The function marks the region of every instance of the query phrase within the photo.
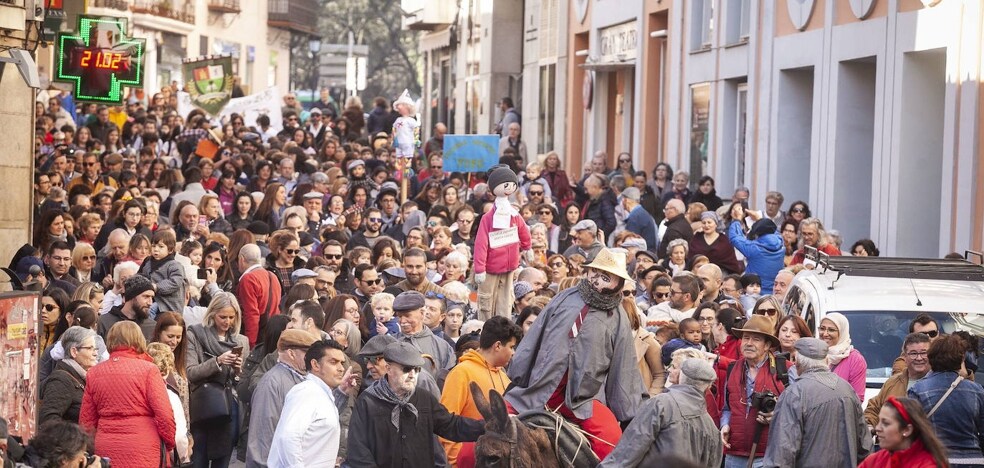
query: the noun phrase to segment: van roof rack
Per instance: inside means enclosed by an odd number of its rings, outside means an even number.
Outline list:
[[[984,281],[984,266],[970,262],[965,258],[972,255],[979,256],[979,253],[968,251],[963,259],[943,259],[886,257],[831,256],[812,247],[806,246],[805,258],[816,263],[819,270],[837,272],[837,279],[844,275],[850,276],[945,280],[964,281]]]

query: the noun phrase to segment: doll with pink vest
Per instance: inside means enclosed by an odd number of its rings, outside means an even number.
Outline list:
[[[519,268],[521,252],[529,258],[531,251],[531,237],[527,225],[517,210],[509,203],[509,198],[518,188],[518,177],[508,166],[497,166],[491,172],[488,179],[488,185],[496,197],[492,209],[482,217],[475,240],[474,255],[474,272],[475,281],[478,286],[478,318],[483,321],[497,315],[510,318],[514,303],[513,288],[513,272]]]

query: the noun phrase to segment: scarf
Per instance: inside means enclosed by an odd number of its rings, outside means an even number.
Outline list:
[[[839,313],[829,313],[823,318],[831,321],[837,326],[839,333],[839,340],[836,345],[828,347],[828,362],[832,369],[844,359],[848,357],[854,349],[851,342],[849,327],[849,322],[846,317]]]
[[[613,294],[606,294],[596,291],[588,280],[582,279],[577,285],[578,291],[583,301],[589,306],[594,309],[609,312],[609,314],[619,306],[622,298],[620,292]]]
[[[400,429],[400,416],[403,409],[407,409],[416,419],[418,416],[418,411],[414,405],[408,402],[413,394],[413,390],[402,398],[396,395],[388,384],[386,376],[374,382],[366,391],[370,395],[384,402],[394,405],[391,414],[391,422],[398,432]]]
[[[75,371],[79,375],[85,380],[87,376],[87,371],[81,367],[79,363],[73,359],[69,358],[65,358],[60,361],[67,365]]]
[[[507,229],[511,227],[511,217],[519,214],[516,209],[512,207],[507,197],[500,197],[496,196],[494,203],[493,228],[496,229]]]

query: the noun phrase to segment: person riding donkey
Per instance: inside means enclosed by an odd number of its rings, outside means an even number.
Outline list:
[[[588,276],[573,287],[558,294],[541,313],[518,347],[508,372],[512,383],[504,397],[514,413],[546,409],[557,412],[589,434],[592,449],[600,460],[613,450],[622,434],[619,421],[628,421],[636,414],[646,394],[635,358],[632,332],[628,319],[620,305],[623,284],[630,279],[626,266],[625,254],[602,248],[592,263],[584,265]],[[599,402],[603,397],[608,406]]]

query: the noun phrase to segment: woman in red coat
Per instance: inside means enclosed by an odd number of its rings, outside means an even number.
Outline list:
[[[95,453],[110,458],[114,467],[135,468],[159,467],[162,443],[168,453],[175,447],[175,423],[164,382],[157,367],[146,353],[147,345],[140,328],[135,322],[124,321],[116,324],[107,333],[106,344],[110,352],[110,359],[91,368],[87,373],[87,382],[81,407],[79,422],[82,427],[95,434]]]
[[[933,427],[923,410],[921,404],[914,399],[889,397],[881,409],[875,431],[879,439],[881,450],[870,455],[860,464],[858,468],[924,468],[949,467],[946,450],[933,431]]]

